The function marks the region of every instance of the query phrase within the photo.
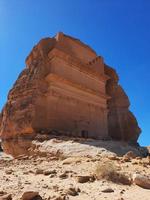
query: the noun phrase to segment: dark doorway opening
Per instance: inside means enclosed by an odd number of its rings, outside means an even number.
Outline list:
[[[81,133],[81,137],[86,138],[88,138],[88,131],[86,130],[82,130]]]

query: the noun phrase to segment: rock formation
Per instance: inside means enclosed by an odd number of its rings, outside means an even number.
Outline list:
[[[106,93],[111,97],[108,101],[108,132],[112,139],[120,140],[129,141],[134,144],[137,140],[141,131],[139,127],[138,126],[136,119],[132,113],[129,109],[130,103],[128,97],[121,86],[118,84],[118,80],[119,80],[118,76],[114,69],[106,65],[105,66],[105,73],[111,78],[107,81],[106,86]]]
[[[42,39],[32,50],[26,60],[26,68],[22,71],[10,92],[9,92],[7,102],[2,111],[0,119],[1,123],[0,132],[1,138],[3,142],[3,147],[6,152],[11,153],[12,149],[8,148],[15,138],[16,139],[21,137],[28,138],[32,138],[38,133],[45,133],[50,134],[55,131],[55,132],[80,137],[88,137],[100,139],[112,138],[113,139],[136,143],[140,132],[140,129],[134,116],[129,110],[129,99],[120,85],[118,85],[118,76],[115,70],[105,64],[102,57],[98,56],[90,47],[78,40],[59,32],[55,37]],[[18,148],[13,145],[13,148]]]

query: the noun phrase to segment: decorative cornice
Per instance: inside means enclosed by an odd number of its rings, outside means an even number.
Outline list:
[[[73,67],[84,73],[85,73],[89,76],[95,78],[96,78],[101,81],[105,82],[109,79],[111,78],[109,76],[105,74],[101,74],[95,70],[91,68],[88,64],[84,63],[80,60],[79,59],[72,56],[57,48],[55,48],[49,52],[48,56],[50,60],[57,58],[59,58],[67,62],[67,64],[68,62],[70,67]]]

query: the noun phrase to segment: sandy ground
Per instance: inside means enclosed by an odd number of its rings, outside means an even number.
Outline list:
[[[13,199],[16,200],[20,199],[23,193],[27,191],[37,191],[43,199],[63,200],[63,195],[65,199],[74,200],[103,200],[107,199],[116,200],[150,200],[150,190],[142,188],[134,184],[126,185],[105,180],[105,179],[96,180],[91,182],[90,181],[83,183],[78,182],[78,176],[95,176],[97,166],[107,162],[111,163],[112,167],[115,165],[117,170],[128,175],[131,178],[133,173],[138,172],[144,175],[150,175],[150,162],[149,158],[135,158],[125,162],[122,157],[118,157],[115,152],[111,149],[109,143],[109,151],[105,144],[98,146],[101,144],[93,145],[91,146],[86,140],[86,144],[77,142],[53,139],[48,141],[40,143],[41,142],[33,142],[38,146],[40,151],[53,152],[53,155],[45,155],[44,157],[34,156],[26,156],[15,158],[2,153],[0,157],[0,178],[1,182],[0,187],[0,192],[5,192],[12,195]],[[113,144],[116,152],[121,147],[123,152],[127,147],[119,144]],[[78,192],[74,197],[68,193],[68,188],[73,188]],[[110,188],[114,191],[107,193],[102,191],[107,188]]]

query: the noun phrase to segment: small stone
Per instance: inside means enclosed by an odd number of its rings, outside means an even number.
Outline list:
[[[49,175],[58,173],[56,171],[56,170],[47,170],[42,173],[45,175]]]
[[[27,179],[25,182],[25,184],[31,184],[31,181],[30,183]]]
[[[115,160],[119,161],[121,159],[115,155],[112,155],[107,158],[111,160]]]
[[[29,171],[24,171],[23,174],[28,175],[29,173]]]
[[[125,190],[124,189],[120,191],[120,194],[124,194]]]
[[[24,192],[21,198],[21,200],[42,200],[42,198],[39,194],[38,192],[30,191],[26,191],[28,192]]]
[[[35,174],[43,174],[44,172],[44,170],[42,169],[37,169],[35,172]]]
[[[55,174],[52,174],[48,177],[52,178],[55,177]]]
[[[140,174],[133,174],[133,177],[132,178],[134,183],[139,186],[145,189],[150,189],[150,177],[145,176]]]
[[[48,186],[49,185],[45,184],[41,187],[44,188],[48,188]]]
[[[136,161],[132,161],[133,166],[134,165],[137,165],[139,163]]]
[[[95,180],[93,176],[77,176],[76,179],[77,177],[77,182],[80,183],[85,183],[91,181],[89,182],[93,182]]]
[[[115,191],[111,188],[107,188],[101,191],[105,193],[111,193]]]
[[[68,178],[68,175],[65,173],[63,173],[59,175],[59,178],[64,179]]]
[[[66,194],[73,196],[77,196],[78,194],[78,192],[79,190],[75,188],[70,188],[66,190]]]
[[[11,169],[7,169],[9,170],[5,170],[5,173],[9,175],[10,174],[12,174],[13,170]]]

